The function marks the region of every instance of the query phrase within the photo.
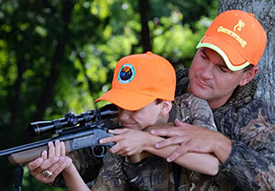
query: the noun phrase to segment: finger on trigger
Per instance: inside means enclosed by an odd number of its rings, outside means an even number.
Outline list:
[[[99,140],[99,143],[102,144],[112,142],[116,142],[116,140],[115,136],[110,137],[104,138]]]

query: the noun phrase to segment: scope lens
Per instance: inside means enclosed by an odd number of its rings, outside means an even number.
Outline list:
[[[33,137],[35,136],[39,136],[41,135],[52,131],[55,130],[54,127],[53,123],[50,121],[41,121],[37,122],[34,122],[29,124],[28,129],[29,135]]]

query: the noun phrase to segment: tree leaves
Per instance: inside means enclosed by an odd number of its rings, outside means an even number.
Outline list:
[[[152,51],[169,59],[176,68],[190,65],[192,57],[195,51],[195,45],[200,39],[206,27],[203,23],[197,21],[203,15],[210,16],[217,12],[217,5],[211,1],[205,10],[200,12],[205,5],[204,0],[198,0],[194,2],[178,0],[165,1],[143,0],[151,8],[141,14],[139,0],[130,1],[120,0],[68,0],[60,1],[50,0],[42,1],[20,0],[3,0],[0,5],[0,133],[1,149],[16,146],[33,140],[27,135],[26,127],[29,122],[40,120],[50,120],[62,117],[69,112],[80,113],[103,106],[106,102],[93,103],[95,99],[110,88],[114,68],[117,61],[124,56],[134,53],[140,53],[145,51],[141,43],[143,38],[145,44],[151,41],[152,45]],[[2,190],[10,190],[13,179],[13,171],[11,166],[7,166],[7,159],[1,159],[1,169],[8,173],[1,177],[2,182],[0,186]],[[26,172],[24,190],[38,190],[31,178]],[[145,25],[141,25],[141,16],[144,16]],[[148,26],[148,30],[142,33],[143,29]],[[144,38],[145,34],[148,38]]]

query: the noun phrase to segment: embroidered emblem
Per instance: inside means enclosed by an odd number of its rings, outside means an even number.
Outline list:
[[[135,76],[135,70],[133,66],[131,64],[127,63],[128,64],[124,64],[120,69],[118,75],[118,81],[123,84],[125,84],[131,82]]]
[[[244,49],[247,44],[247,42],[236,33],[239,31],[243,30],[242,29],[245,25],[245,23],[240,19],[236,25],[234,26],[233,31],[229,29],[222,27],[224,26],[219,26],[219,29],[218,27],[217,32],[220,32],[230,36],[236,40]],[[235,31],[237,32],[233,32],[234,31]]]

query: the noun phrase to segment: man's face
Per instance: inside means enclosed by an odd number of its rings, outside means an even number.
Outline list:
[[[191,65],[189,73],[189,77],[190,83],[189,83],[187,91],[191,93],[200,98],[207,100],[209,104],[212,109],[222,106],[231,96],[235,88],[239,85],[245,85],[244,79],[246,75],[242,70],[233,72],[228,69],[223,60],[221,56],[216,52],[211,49],[205,48],[199,48],[195,55]]]
[[[155,100],[153,102],[149,104],[143,108],[139,110],[131,111],[118,108],[118,118],[120,125],[124,127],[125,128],[129,128],[133,129],[142,130],[148,126],[158,124],[162,119],[161,115],[162,103],[157,104]]]

